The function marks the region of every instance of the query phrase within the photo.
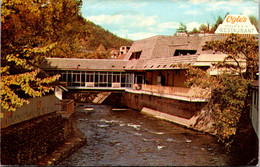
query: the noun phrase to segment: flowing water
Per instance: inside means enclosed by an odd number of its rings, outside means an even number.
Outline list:
[[[106,105],[79,105],[76,112],[77,126],[87,137],[87,141],[85,145],[79,149],[72,155],[59,164],[61,165],[78,166],[224,166],[233,164],[231,155],[227,153],[227,152],[222,144],[218,143],[215,137],[205,133],[195,131],[172,123],[151,117],[130,109],[124,110],[118,110]]]

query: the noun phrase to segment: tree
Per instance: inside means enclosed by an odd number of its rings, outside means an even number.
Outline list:
[[[222,63],[215,64],[215,68],[224,70],[222,74],[215,76],[211,76],[205,71],[201,69],[193,67],[189,67],[187,74],[188,78],[186,84],[200,87],[206,89],[211,90],[211,98],[208,104],[209,108],[211,114],[214,119],[218,137],[220,141],[224,142],[228,147],[232,143],[239,123],[241,116],[249,114],[247,112],[248,105],[247,102],[248,85],[254,78],[258,72],[258,44],[257,40],[253,37],[246,38],[242,38],[233,34],[224,40],[216,41],[211,41],[207,42],[203,47],[205,49],[218,50],[228,55]],[[231,64],[226,60],[232,60],[236,64]],[[244,66],[239,62],[246,61],[246,65]]]
[[[183,32],[187,33],[187,26],[181,22],[180,23],[179,28],[175,31],[179,32]]]
[[[223,23],[223,20],[221,16],[218,16],[218,19],[217,19],[215,24],[211,27],[210,32],[214,33],[218,27],[219,25]]]
[[[209,23],[206,24],[208,25],[202,24],[200,25],[199,30],[201,32],[208,33],[210,29],[209,27]]]
[[[256,28],[259,33],[259,23],[257,18],[256,20],[256,17],[252,15],[249,16],[250,21]]]
[[[201,31],[197,30],[198,29],[194,27],[192,31],[188,33],[199,33]]]
[[[41,96],[52,89],[50,84],[56,80],[60,76],[56,75],[48,78],[45,73],[39,69],[39,63],[42,62],[43,58],[50,55],[55,54],[58,48],[64,51],[63,54],[69,54],[65,51],[72,51],[70,53],[76,53],[78,46],[74,46],[75,36],[87,37],[82,25],[74,23],[75,20],[80,20],[79,13],[81,1],[73,0],[59,0],[55,1],[45,0],[40,1],[22,0],[2,0],[1,21],[1,27],[2,31],[1,38],[1,104],[3,108],[11,111],[15,111],[17,107],[22,106],[26,100],[27,97],[37,97]]]
[[[214,33],[218,26],[223,23],[223,20],[221,16],[218,16],[218,17],[215,23],[211,28],[209,23],[205,24],[201,24],[199,28],[199,32],[210,33]],[[192,32],[191,30],[191,33],[197,33],[195,27]],[[226,17],[229,13],[228,13],[224,16]]]
[[[123,39],[115,35],[108,31],[104,30],[101,26],[97,25],[96,26],[93,22],[86,20],[85,29],[89,30],[90,34],[88,38],[86,47],[88,51],[89,50],[95,51],[96,49],[100,44],[100,43],[107,49],[116,47],[118,50],[120,47],[121,46],[130,46],[132,43],[132,41],[130,40]]]
[[[241,38],[240,36],[233,34],[232,33],[229,37],[222,41],[216,40],[218,41],[208,41],[203,47],[203,49],[210,50],[220,51],[228,55],[225,59],[224,62],[218,64],[218,68],[222,67],[226,67],[233,71],[236,70],[243,79],[244,76],[246,80],[247,79],[251,80],[255,78],[256,78],[256,73],[258,73],[259,63],[258,65],[259,58],[258,53],[259,45],[257,40],[253,37],[245,38]],[[245,60],[246,62],[246,67],[241,66],[243,65],[238,61],[241,60]],[[233,65],[226,62],[229,60],[236,62],[237,63]],[[245,73],[243,72],[244,67],[246,69]]]
[[[48,56],[53,57],[82,57],[81,48],[87,47],[85,41],[89,40],[88,39],[90,34],[89,30],[85,28],[86,23],[85,19],[81,16],[80,11],[81,6],[82,2],[81,0],[58,0],[54,1],[51,1],[42,8],[42,17],[45,24],[50,24],[50,28],[51,34],[50,42],[55,42],[58,44],[53,48]]]

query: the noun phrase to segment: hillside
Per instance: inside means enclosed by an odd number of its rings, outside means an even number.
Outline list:
[[[130,40],[121,38],[115,35],[107,30],[104,30],[101,26],[97,25],[90,21],[86,21],[85,27],[88,31],[89,33],[86,45],[87,48],[85,49],[89,50],[94,51],[98,48],[101,43],[107,50],[111,48],[119,49],[120,47],[125,45],[128,46],[132,44],[132,41]]]
[[[97,25],[92,22],[85,19],[81,16],[76,16],[78,17],[73,24],[74,24],[72,33],[70,31],[66,33],[62,33],[63,43],[60,45],[62,49],[57,48],[59,47],[54,48],[50,57],[56,57],[79,58],[103,59],[111,58],[110,52],[113,50],[118,50],[117,52],[119,53],[119,48],[122,46],[131,46],[133,41],[127,39],[121,38],[115,35],[107,30],[104,30],[101,26]]]
[[[1,28],[1,44],[2,48],[1,53],[3,55],[13,55],[13,52],[22,51],[29,48],[32,50],[36,48],[45,51],[40,57],[58,57],[71,58],[75,57],[82,58],[110,58],[110,51],[113,49],[119,49],[120,46],[125,45],[131,45],[132,41],[120,38],[92,22],[88,21],[80,15],[80,9],[83,1],[78,0],[58,0],[52,1],[50,5],[48,0],[38,1],[33,1],[27,0],[23,3],[13,0],[3,1],[2,7],[8,12],[2,14],[1,24],[6,26]],[[5,57],[1,57],[2,62],[9,64]],[[13,45],[20,48],[18,49],[14,49]],[[102,48],[102,53],[100,50],[96,51],[98,48]],[[38,12],[31,12],[32,9]],[[37,58],[37,62],[42,60]],[[16,55],[25,55],[21,53]]]

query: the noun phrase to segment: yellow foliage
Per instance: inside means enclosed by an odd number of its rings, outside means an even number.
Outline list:
[[[242,38],[236,35],[232,34],[224,40],[220,41],[208,41],[203,48],[206,49],[217,50],[227,54],[228,56],[225,60],[214,65],[217,69],[225,67],[227,70],[223,74],[215,76],[211,76],[205,71],[201,69],[190,66],[187,75],[187,83],[190,87],[194,85],[198,87],[205,88],[209,88],[211,91],[211,98],[209,102],[209,108],[214,119],[217,132],[218,140],[226,144],[227,147],[231,146],[233,139],[234,135],[236,135],[237,128],[242,114],[246,107],[246,103],[248,90],[248,85],[252,79],[254,79],[259,71],[258,68],[259,67],[258,62],[259,59],[258,54],[258,41],[252,37],[248,38]],[[238,59],[242,59],[246,61],[246,72],[243,72],[244,69],[239,62]],[[227,60],[231,60],[236,63],[233,65],[228,64]]]

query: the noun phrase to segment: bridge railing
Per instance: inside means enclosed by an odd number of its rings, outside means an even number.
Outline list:
[[[156,85],[138,84],[133,84],[133,87],[131,87],[135,90],[139,90],[156,93],[162,94],[166,94],[173,95],[189,97],[204,98],[210,98],[211,92],[212,91],[204,89],[197,87],[192,87],[188,88],[184,87],[175,87]]]

